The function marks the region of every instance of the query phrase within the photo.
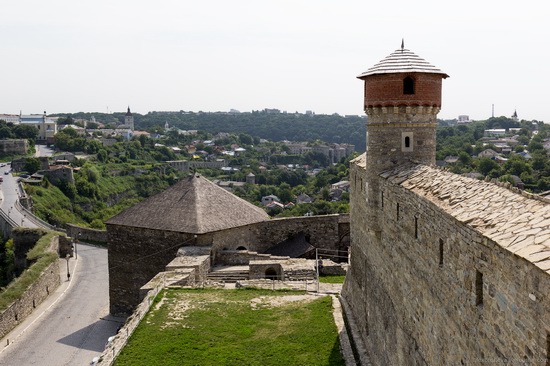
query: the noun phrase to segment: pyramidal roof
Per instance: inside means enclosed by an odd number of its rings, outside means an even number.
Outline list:
[[[270,218],[264,210],[236,196],[197,174],[193,174],[160,193],[149,198],[129,208],[108,220],[107,224],[119,225],[197,234],[202,234],[264,221]]]
[[[367,76],[378,74],[401,73],[409,73],[413,72],[441,74],[445,79],[449,76],[411,51],[405,48],[403,43],[401,48],[395,51],[385,58],[358,76],[356,77],[361,79]]]

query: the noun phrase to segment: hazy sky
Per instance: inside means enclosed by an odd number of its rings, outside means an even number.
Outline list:
[[[316,113],[362,114],[362,82],[355,77],[400,47],[401,39],[406,39],[404,46],[451,76],[443,82],[443,106],[439,118],[451,119],[465,113],[472,119],[485,119],[491,116],[493,103],[495,116],[511,116],[516,109],[520,119],[550,121],[549,29],[542,1],[409,1],[245,0],[107,0],[1,0],[0,5],[0,113],[39,113],[124,111],[128,104],[134,112],[143,113],[156,110],[227,111],[232,108],[242,111],[276,108],[290,112],[312,110]]]

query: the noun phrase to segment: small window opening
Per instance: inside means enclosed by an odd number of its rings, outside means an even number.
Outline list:
[[[475,289],[476,291],[476,305],[480,307],[483,306],[483,273],[477,270],[476,271]]]
[[[414,217],[414,233],[415,239],[418,239],[418,218],[416,217]]]
[[[403,93],[408,95],[415,94],[415,90],[414,80],[412,77],[408,76],[403,80]]]
[[[383,209],[384,205],[384,192],[381,192],[381,206]]]
[[[405,138],[405,148],[410,148],[410,138],[411,137],[407,136]]]
[[[439,267],[442,268],[443,266],[443,255],[444,243],[442,239],[439,239]]]

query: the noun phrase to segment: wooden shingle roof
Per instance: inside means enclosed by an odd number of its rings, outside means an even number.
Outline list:
[[[368,76],[378,74],[403,73],[412,73],[416,72],[421,73],[430,73],[439,74],[446,78],[449,76],[408,49],[401,48],[395,51],[385,58],[358,76],[357,78],[361,79]]]
[[[264,210],[246,201],[223,189],[198,174],[188,176],[164,191],[141,202],[108,220],[106,224],[145,228],[197,234],[202,234],[250,224],[268,220],[269,216]]]

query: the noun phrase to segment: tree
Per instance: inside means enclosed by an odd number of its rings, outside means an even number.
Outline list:
[[[38,136],[38,130],[35,126],[31,125],[19,124],[20,125],[16,125],[13,129],[13,133],[14,133],[16,138],[27,139],[35,140]]]
[[[1,126],[3,127],[0,127],[0,139],[9,139],[14,137],[14,135],[9,127],[5,126]]]
[[[39,159],[35,158],[27,158],[25,164],[24,168],[27,173],[32,175],[33,174],[37,172],[41,167],[41,163]]]
[[[498,163],[490,158],[484,157],[478,160],[478,172],[486,176],[494,169],[498,169],[499,167]]]

